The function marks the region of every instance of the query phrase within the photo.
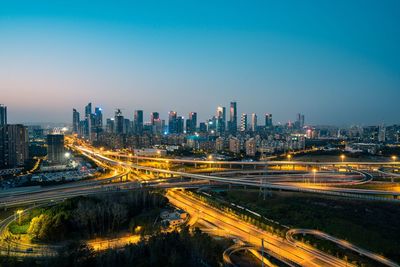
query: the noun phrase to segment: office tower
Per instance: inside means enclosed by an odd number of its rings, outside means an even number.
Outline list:
[[[221,134],[225,132],[226,128],[226,108],[224,107],[219,107],[217,108],[216,121],[216,128],[217,132]]]
[[[92,115],[92,103],[88,103],[85,107],[85,117],[88,117],[91,113]]]
[[[180,134],[184,132],[184,117],[180,116],[178,116],[176,120],[176,133]]]
[[[195,112],[191,112],[189,113],[189,117],[186,121],[186,129],[187,133],[192,133],[196,132],[197,126],[197,113]]]
[[[303,128],[304,126],[305,120],[305,116],[299,113],[298,112],[297,117],[295,124],[295,127],[298,128]]]
[[[76,109],[73,109],[73,132],[74,134],[78,134],[79,130],[80,114]]]
[[[84,117],[85,122],[84,137],[89,139],[91,138],[92,126],[92,103],[88,103],[85,107],[85,119]]]
[[[97,133],[101,132],[101,130],[103,127],[103,119],[102,108],[96,106],[94,116],[95,120],[94,122],[96,130]]]
[[[251,124],[251,130],[252,132],[256,132],[257,130],[257,115],[254,113],[252,113]]]
[[[132,132],[132,129],[130,120],[125,118],[124,121],[124,125],[123,132],[124,134],[128,134]]]
[[[173,134],[177,133],[177,112],[171,111],[169,113],[168,127],[170,135],[171,134]]]
[[[124,118],[120,109],[117,109],[115,113],[114,122],[114,133],[119,135],[124,133]]]
[[[47,160],[53,164],[61,164],[65,162],[66,160],[65,156],[64,143],[64,135],[60,134],[50,134],[48,135],[47,136]]]
[[[272,118],[272,114],[265,114],[265,127],[268,128],[272,127],[273,125]]]
[[[206,133],[207,131],[207,126],[205,122],[201,122],[199,125],[199,132],[202,133]]]
[[[8,145],[7,126],[6,128],[7,122],[7,107],[3,105],[0,105],[0,168],[6,168],[8,164]]]
[[[134,115],[134,132],[137,134],[141,135],[143,132],[143,110],[135,110]]]
[[[237,103],[235,102],[231,102],[230,105],[230,115],[229,126],[229,130],[230,134],[236,134],[237,128]]]
[[[157,112],[152,112],[150,116],[151,124],[154,125],[155,123],[155,121],[160,120],[159,113]]]
[[[19,124],[14,125],[7,125],[8,139],[8,166],[11,167],[23,166],[28,158],[29,145],[28,130],[26,126]]]
[[[246,132],[248,130],[247,127],[247,114],[243,113],[241,116],[240,131],[242,132]]]
[[[5,105],[1,104],[0,105],[0,127],[6,125],[7,125],[7,107]]]
[[[115,118],[110,118],[106,120],[106,132],[109,133],[114,133],[115,126],[114,119]]]

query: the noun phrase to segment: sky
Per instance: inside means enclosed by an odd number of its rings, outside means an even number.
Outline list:
[[[103,108],[106,117],[112,116],[115,108],[121,108],[125,117],[132,118],[134,109],[143,109],[147,121],[151,111],[159,111],[164,119],[170,109],[186,117],[190,111],[197,111],[202,122],[214,115],[217,106],[228,106],[231,100],[238,102],[238,113],[257,113],[260,121],[265,113],[273,113],[274,123],[294,121],[297,113],[304,113],[308,124],[336,125],[400,123],[398,103],[400,98],[400,1],[340,0],[301,0],[225,1],[219,0],[149,1],[53,1],[8,1],[0,0],[0,103],[8,105],[9,122],[71,122],[73,107],[82,112],[86,102]]]

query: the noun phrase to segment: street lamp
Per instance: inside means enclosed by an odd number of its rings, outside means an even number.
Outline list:
[[[288,161],[290,161],[292,157],[291,153],[290,155],[289,153],[287,156]]]
[[[21,216],[23,212],[23,210],[17,210],[16,213],[18,214],[19,220],[19,225],[21,225]]]
[[[343,153],[340,157],[343,164],[345,157],[345,155]]]
[[[397,156],[394,155],[391,157],[393,161],[396,161],[397,160]]]

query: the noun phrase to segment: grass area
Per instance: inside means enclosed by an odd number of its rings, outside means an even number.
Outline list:
[[[30,222],[23,224],[20,225],[16,222],[14,222],[10,224],[9,229],[10,232],[15,235],[26,234],[30,224],[28,223]]]
[[[219,196],[230,202],[244,206],[269,218],[280,222],[293,228],[305,228],[321,230],[339,238],[347,240],[364,248],[383,255],[397,262],[400,262],[400,233],[398,225],[400,216],[400,206],[395,204],[387,203],[352,200],[298,193],[274,192],[272,196],[263,201],[257,190],[232,190],[225,192],[220,192]]]

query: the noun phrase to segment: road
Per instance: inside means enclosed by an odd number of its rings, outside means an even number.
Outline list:
[[[301,266],[350,266],[348,263],[329,255],[323,253],[317,250],[311,252],[295,246],[291,244],[285,239],[273,235],[242,221],[236,217],[211,207],[204,203],[194,198],[189,196],[185,193],[175,190],[169,190],[167,194],[170,203],[186,211],[193,216],[198,216],[205,220],[210,222],[222,230],[226,232],[228,236],[234,236],[255,247],[260,248],[262,239],[264,239],[266,248],[276,254],[281,256],[287,260]]]
[[[377,254],[358,247],[350,243],[345,240],[339,239],[323,232],[317,230],[307,229],[292,229],[287,232],[286,237],[287,240],[294,245],[302,247],[307,250],[311,247],[307,245],[294,239],[293,236],[299,234],[307,234],[315,236],[332,242],[340,246],[353,251],[361,255],[365,256],[378,262],[385,265],[392,267],[400,267],[399,265],[382,256]]]

